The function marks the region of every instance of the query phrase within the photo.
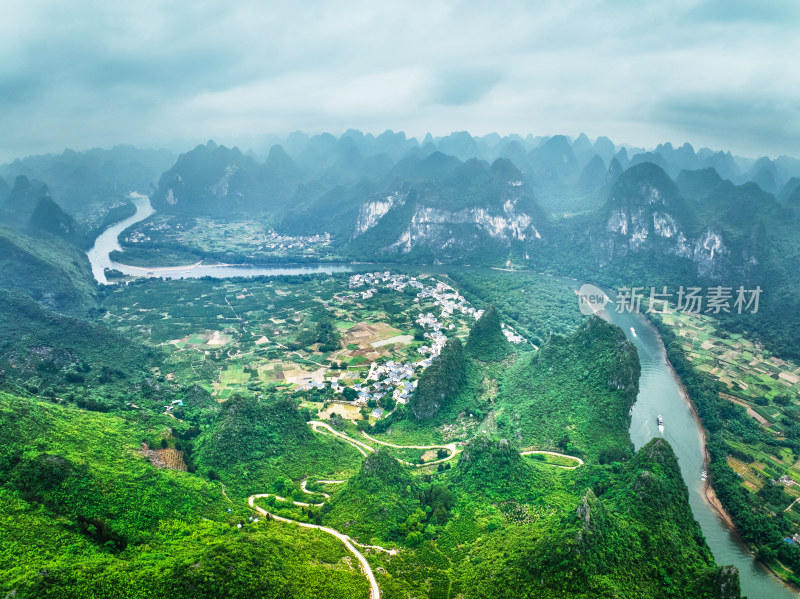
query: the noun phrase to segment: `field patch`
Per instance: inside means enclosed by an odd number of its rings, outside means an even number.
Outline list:
[[[192,349],[199,349],[204,347],[217,348],[224,346],[231,342],[232,338],[230,335],[217,330],[212,331],[205,331],[194,333],[183,338],[170,341],[170,343],[181,349],[187,348]]]
[[[393,337],[392,337],[371,343],[372,347],[376,347],[375,348],[393,344],[401,344],[405,345],[410,344],[413,340],[413,335],[398,335]]]
[[[143,443],[142,451],[156,468],[164,468],[181,471],[187,471],[187,466],[183,458],[183,451],[171,448],[159,449],[149,449],[148,445]]]

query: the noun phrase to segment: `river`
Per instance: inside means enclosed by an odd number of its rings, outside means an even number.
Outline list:
[[[637,348],[641,364],[640,389],[632,416],[630,435],[637,450],[655,436],[662,435],[657,426],[657,415],[664,417],[664,435],[676,453],[684,480],[688,488],[690,505],[717,563],[721,565],[734,564],[739,570],[742,593],[750,599],[788,599],[797,595],[756,560],[704,498],[705,483],[700,477],[704,462],[703,437],[699,421],[682,394],[680,386],[667,362],[660,338],[655,330],[641,314],[609,312],[604,314],[611,323],[620,326]],[[337,264],[289,265],[262,266],[200,265],[169,268],[143,268],[129,266],[110,261],[109,252],[120,249],[118,235],[133,224],[154,213],[147,196],[131,196],[138,210],[135,215],[110,227],[99,236],[94,246],[88,253],[94,275],[99,283],[108,284],[103,268],[113,268],[129,275],[177,278],[209,276],[219,278],[239,276],[282,275],[341,272],[362,269],[364,265]],[[578,283],[565,279],[568,285],[577,287]],[[447,267],[434,268],[438,272],[443,272]]]
[[[154,211],[147,196],[131,192],[128,197],[135,205],[137,210],[135,214],[109,227],[98,236],[93,246],[87,253],[95,279],[101,284],[109,284],[105,274],[105,269],[119,268],[119,266],[110,259],[110,253],[115,250],[120,252],[121,248],[118,239],[119,235],[128,227],[152,215]]]
[[[684,397],[678,382],[667,362],[662,342],[656,331],[641,314],[617,313],[613,310],[606,316],[610,322],[620,326],[637,348],[641,364],[640,389],[633,412],[630,433],[634,446],[638,449],[654,437],[661,435],[658,429],[657,416],[662,414],[664,421],[663,436],[672,446],[678,458],[682,475],[689,491],[689,502],[694,516],[701,528],[718,565],[734,564],[739,570],[742,593],[750,599],[781,599],[795,597],[795,593],[752,557],[748,550],[704,498],[705,483],[700,477],[704,462],[703,435],[698,419]]]
[[[352,271],[353,267],[346,264],[289,264],[258,266],[240,265],[210,265],[198,264],[174,267],[137,267],[111,261],[110,252],[122,250],[118,238],[123,231],[134,224],[152,215],[154,211],[147,196],[130,193],[130,197],[138,211],[132,216],[106,229],[96,240],[94,245],[87,253],[91,264],[94,277],[100,284],[110,284],[105,275],[105,268],[118,270],[124,274],[140,277],[158,277],[168,279],[211,277],[220,278],[243,276],[249,277],[264,275],[293,275]]]

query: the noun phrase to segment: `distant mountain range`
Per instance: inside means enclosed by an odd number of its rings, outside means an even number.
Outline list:
[[[351,259],[414,263],[441,263],[523,267],[589,279],[601,284],[762,286],[765,290],[761,314],[745,321],[772,339],[777,350],[792,351],[791,335],[800,334],[800,316],[784,318],[781,307],[794,296],[790,284],[800,253],[800,160],[788,157],[750,159],[685,144],[677,148],[666,142],[651,150],[616,145],[607,138],[569,137],[472,136],[464,132],[419,141],[391,131],[375,136],[351,130],[340,136],[291,134],[264,157],[208,142],[174,159],[168,152],[139,150],[128,146],[21,159],[0,168],[0,221],[28,235],[50,235],[84,246],[115,215],[125,213],[124,195],[131,190],[150,192],[153,206],[165,216],[254,219],[284,235],[330,233],[337,255]],[[101,212],[113,204],[117,213]]]

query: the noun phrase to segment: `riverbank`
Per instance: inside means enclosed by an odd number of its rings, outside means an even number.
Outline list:
[[[756,562],[769,571],[771,575],[791,591],[800,594],[800,588],[783,579],[775,569],[759,560],[751,549],[743,540],[734,522],[720,501],[708,479],[704,483],[702,497],[706,504],[725,525],[740,547],[744,551]],[[680,394],[690,409],[698,425],[698,429],[702,445],[703,459],[703,467],[706,471],[711,458],[707,448],[707,434],[694,404],[681,378],[677,373],[669,359],[662,339],[655,326],[645,317],[647,324],[654,332],[659,343],[665,363],[677,385]]]
[[[127,269],[146,272],[146,273],[167,272],[181,270],[194,269],[203,264],[202,260],[192,264],[164,267],[143,267],[125,264],[116,262],[112,262],[114,267],[121,267]],[[228,264],[213,265],[216,266],[233,266]]]
[[[706,440],[706,432],[695,406],[691,399],[685,386],[669,359],[662,338],[655,327],[646,316],[645,321],[652,330],[657,338],[664,361],[679,390],[680,395],[689,407],[696,421],[701,441],[703,456],[703,467],[706,471],[710,460]],[[702,495],[708,505],[735,535],[744,548],[745,546],[732,519],[725,509],[708,480],[706,478]]]

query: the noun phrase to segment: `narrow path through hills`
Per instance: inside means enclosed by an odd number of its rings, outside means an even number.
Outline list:
[[[366,457],[368,452],[372,452],[375,450],[370,446],[360,442],[352,438],[347,435],[336,430],[326,423],[318,421],[310,421],[308,424],[310,425],[313,431],[322,434],[328,434],[326,433],[320,433],[320,428],[327,430],[331,434],[340,438],[357,449],[361,453]]]
[[[397,445],[381,441],[372,437],[366,433],[362,431],[362,435],[371,441],[382,445],[399,449],[419,449],[423,450],[444,449],[448,450],[450,453],[446,458],[430,461],[423,464],[409,462],[401,459],[397,460],[406,465],[416,467],[421,467],[438,464],[452,459],[460,452],[455,443],[443,445],[431,445],[427,446],[419,445]],[[309,424],[316,433],[323,434],[327,434],[318,430],[321,428],[338,437],[356,448],[366,457],[367,453],[376,451],[373,447],[357,440],[344,433],[337,431],[326,423],[319,421],[310,421]]]
[[[382,445],[400,449],[405,449],[409,448],[414,449],[422,449],[426,450],[437,449],[445,449],[451,452],[448,457],[439,460],[428,462],[430,464],[447,461],[454,458],[459,451],[455,442],[449,444],[424,446],[420,445],[408,445],[406,446],[393,444],[379,440],[362,431],[363,436],[374,442]]]
[[[315,524],[297,521],[274,514],[255,504],[255,500],[259,498],[273,497],[282,501],[289,501],[296,506],[305,507],[322,507],[324,503],[311,503],[289,500],[272,493],[250,495],[248,499],[249,506],[262,514],[278,521],[322,531],[339,539],[358,560],[362,571],[368,580],[370,588],[369,595],[370,599],[380,599],[380,590],[372,568],[364,555],[356,547],[385,552],[391,555],[397,555],[397,550],[384,548],[376,545],[360,544],[351,537],[332,528]],[[404,464],[417,467],[439,463],[453,459],[460,451],[455,443],[439,445],[398,445],[378,440],[362,431],[362,435],[374,443],[399,449],[420,449],[424,450],[445,449],[451,453],[446,458],[421,464],[414,464],[401,460]],[[374,448],[344,433],[337,431],[325,422],[310,420],[309,425],[317,434],[330,434],[353,446],[366,457],[369,452],[375,452]],[[574,466],[550,465],[561,468],[572,470],[584,465],[584,461],[577,457],[545,450],[531,450],[521,452],[521,456],[540,453],[562,457],[576,461],[578,465]],[[300,489],[308,495],[320,495],[326,498],[331,497],[326,493],[309,491],[306,486],[307,480],[302,480]],[[320,479],[316,482],[327,484],[345,484],[345,480]]]
[[[326,498],[330,498],[330,494],[323,492],[317,492],[309,491],[306,487],[307,480],[305,478],[301,483],[301,489],[304,493],[312,495],[320,495]],[[340,481],[343,482],[345,481]]]
[[[255,499],[272,496],[278,497],[273,494],[256,494],[249,497],[248,502],[251,507],[263,515],[268,516],[275,520],[297,525],[301,527],[316,529],[331,535],[339,539],[352,554],[355,555],[359,562],[360,568],[368,580],[370,586],[369,595],[370,599],[380,599],[380,589],[372,569],[364,554],[357,549],[356,545],[366,548],[383,551],[392,555],[397,555],[397,550],[388,550],[379,546],[363,545],[355,542],[351,537],[331,528],[319,525],[297,521],[293,520],[273,514],[255,504]],[[291,502],[302,507],[310,504],[299,502]],[[323,505],[321,504],[311,504],[314,505]]]

